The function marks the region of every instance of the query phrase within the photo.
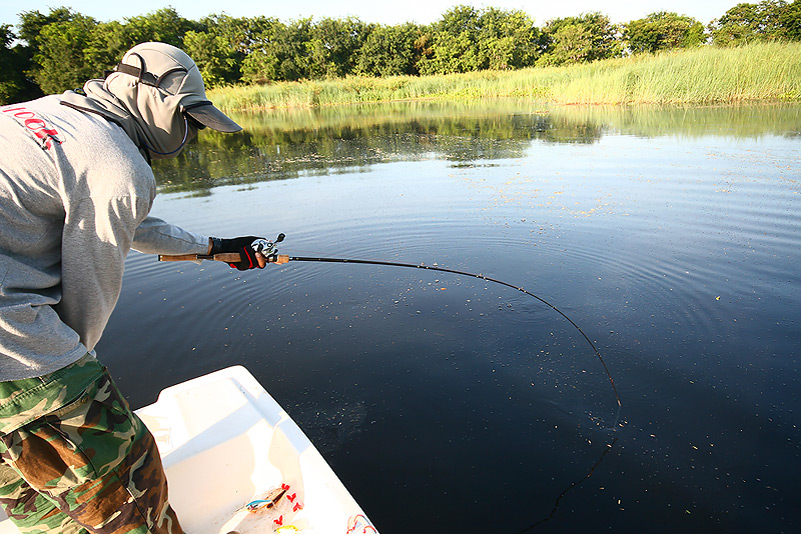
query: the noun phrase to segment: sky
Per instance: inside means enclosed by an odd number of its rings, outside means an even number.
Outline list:
[[[364,22],[390,25],[408,22],[427,24],[440,19],[443,13],[456,5],[471,5],[477,8],[494,7],[506,10],[520,9],[534,19],[536,25],[542,27],[546,21],[560,17],[575,16],[589,12],[600,12],[610,17],[612,23],[629,22],[662,10],[690,16],[706,24],[743,0],[479,0],[408,0],[404,1],[364,0],[237,0],[226,2],[215,0],[138,0],[134,2],[103,0],[0,0],[0,24],[19,24],[18,14],[23,11],[37,11],[48,13],[51,7],[67,6],[80,13],[102,21],[121,20],[171,6],[184,18],[198,20],[208,15],[223,13],[235,17],[269,16],[287,22],[301,18],[342,18],[353,16]],[[750,0],[755,4],[760,0]]]

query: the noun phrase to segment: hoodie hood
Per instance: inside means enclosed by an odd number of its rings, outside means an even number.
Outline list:
[[[135,144],[151,158],[173,158],[194,134],[194,124],[225,132],[241,131],[241,127],[217,109],[206,99],[204,83],[195,63],[186,53],[171,45],[153,42],[140,44],[128,51],[118,66],[104,79],[89,80],[83,87],[84,95],[69,91],[62,95],[62,104],[84,111],[98,114],[122,127]]]

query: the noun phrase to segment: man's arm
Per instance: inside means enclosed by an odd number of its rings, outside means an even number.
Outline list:
[[[210,237],[190,232],[153,216],[149,216],[137,227],[134,237],[132,248],[143,253],[172,255],[183,254],[208,254],[210,250]]]

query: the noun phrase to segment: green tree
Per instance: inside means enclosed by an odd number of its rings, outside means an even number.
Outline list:
[[[239,77],[239,63],[236,59],[234,50],[230,42],[222,36],[213,33],[188,31],[184,38],[184,49],[196,63],[207,87],[214,87],[235,82]]]
[[[76,13],[71,20],[51,23],[44,26],[38,36],[38,50],[33,57],[36,66],[33,70],[33,78],[44,93],[57,93],[83,86],[86,80],[100,75],[94,65],[86,61],[84,51],[91,41],[93,32],[97,24],[96,19]]]
[[[478,41],[479,68],[497,70],[516,69],[533,65],[539,55],[538,44],[540,33],[533,20],[520,10],[505,11],[495,8],[486,8],[479,17]]]
[[[645,18],[631,21],[624,26],[623,35],[628,44],[630,50],[634,53],[640,53],[644,52],[653,53],[660,50],[691,47],[701,45],[704,41],[704,27],[700,22],[693,18],[670,12],[657,12],[649,15]]]
[[[275,63],[275,76],[271,79],[293,81],[312,78],[311,62],[312,46],[312,18],[306,18],[293,21],[290,25],[281,24],[275,27],[275,39],[270,54],[270,62]]]
[[[619,28],[610,22],[608,17],[598,12],[583,14],[577,17],[570,17],[554,19],[547,22],[543,30],[540,41],[543,54],[537,64],[559,64],[567,62],[565,58],[574,57],[580,57],[580,61],[592,61],[622,56],[622,47],[619,37]],[[589,49],[586,49],[586,39],[590,41]]]
[[[278,42],[280,35],[286,31],[285,25],[278,20],[273,18],[259,17],[247,20],[247,27],[243,29],[243,36],[238,46],[245,54],[241,68],[242,81],[249,83],[264,83],[268,81],[282,79],[280,72],[280,61],[278,57]]]
[[[479,69],[478,47],[479,29],[479,11],[472,6],[458,5],[445,12],[441,20],[432,25],[431,40],[431,55],[420,60],[420,74],[439,74],[474,71]]]
[[[110,69],[118,63],[127,50],[142,42],[156,41],[168,43],[180,48],[184,47],[183,39],[186,31],[202,29],[202,25],[181,17],[173,8],[166,8],[140,16],[125,18],[123,22],[115,21],[98,24],[92,36],[91,41],[84,53],[87,61],[99,72]]]
[[[795,0],[792,4],[787,7],[780,17],[780,23],[785,32],[787,38],[794,41],[801,41],[801,0]]]
[[[712,21],[709,28],[714,44],[721,46],[735,46],[748,43],[748,42],[778,40],[788,38],[788,32],[785,24],[791,22],[787,12],[791,12],[790,7],[784,0],[764,0],[757,4],[741,3],[728,10],[721,18]]]
[[[238,58],[244,59],[257,45],[258,36],[263,32],[263,24],[270,19],[263,17],[247,18],[243,17],[237,18],[224,14],[207,16],[199,24],[203,31],[223,37],[229,44],[232,51]]]
[[[103,72],[114,67],[128,49],[139,43],[149,41],[159,41],[183,47],[183,36],[188,30],[197,28],[197,24],[183,18],[172,8],[163,9],[141,16],[128,18],[121,22],[98,23],[95,19],[62,7],[51,9],[48,15],[35,11],[22,13],[19,37],[24,40],[33,63],[30,75],[44,92],[57,92],[81,86],[88,79],[102,76]]]
[[[356,74],[375,76],[385,76],[412,75],[417,73],[416,64],[419,58],[415,44],[421,36],[421,29],[413,23],[407,23],[402,25],[388,26],[379,25],[368,35],[358,54],[355,69]]]
[[[373,29],[372,25],[367,24],[354,17],[343,19],[324,18],[312,26],[310,46],[311,56],[311,78],[332,78],[343,77],[354,72],[358,58],[358,52]]]
[[[19,51],[10,46],[17,36],[11,31],[11,25],[0,25],[0,105],[20,101],[24,92],[25,81],[22,74]]]
[[[17,27],[16,36],[21,42],[14,46],[13,60],[19,61],[19,67],[18,75],[24,79],[29,90],[25,90],[31,99],[43,94],[35,78],[37,73],[42,67],[35,62],[35,56],[39,53],[40,45],[40,35],[43,28],[50,24],[58,22],[67,22],[73,19],[76,14],[67,7],[50,8],[49,13],[45,14],[38,11],[25,11],[19,14],[20,22]],[[2,62],[8,68],[12,68],[12,63]]]
[[[184,49],[196,62],[207,84],[212,87],[220,85],[230,84],[240,81],[244,63],[248,55],[257,49],[259,36],[266,19],[259,17],[254,19],[230,17],[224,14],[208,16],[200,22],[205,31],[188,30],[184,36]]]
[[[590,61],[593,51],[593,44],[592,33],[583,23],[561,25],[552,36],[552,41],[548,52],[542,56],[538,64],[544,66],[556,66]]]
[[[169,7],[152,12],[142,16],[133,17],[124,19],[126,26],[132,29],[131,33],[136,35],[140,42],[155,41],[167,43],[183,49],[183,38],[187,31],[194,30],[199,30],[198,24],[180,16],[175,9]]]
[[[503,69],[518,68],[532,65],[539,53],[538,45],[539,31],[529,17],[519,10],[506,11],[495,8],[487,8],[479,10],[471,6],[460,5],[452,8],[444,14],[442,19],[431,26],[429,43],[427,37],[417,44],[429,49],[426,53],[420,54],[420,74],[440,74],[456,72],[466,72],[489,69]]]
[[[67,22],[73,20],[76,15],[70,8],[64,7],[57,8],[51,8],[49,14],[43,14],[38,11],[27,11],[20,14],[20,23],[18,27],[17,37],[25,42],[32,55],[39,51],[39,37],[44,27],[50,24],[58,22]]]

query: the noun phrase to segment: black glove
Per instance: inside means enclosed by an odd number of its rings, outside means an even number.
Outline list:
[[[239,253],[241,260],[237,263],[228,263],[231,267],[242,271],[260,267],[258,261],[255,255],[256,253],[251,245],[255,241],[262,238],[255,236],[245,236],[230,239],[212,238],[212,247],[209,255],[224,253]]]

